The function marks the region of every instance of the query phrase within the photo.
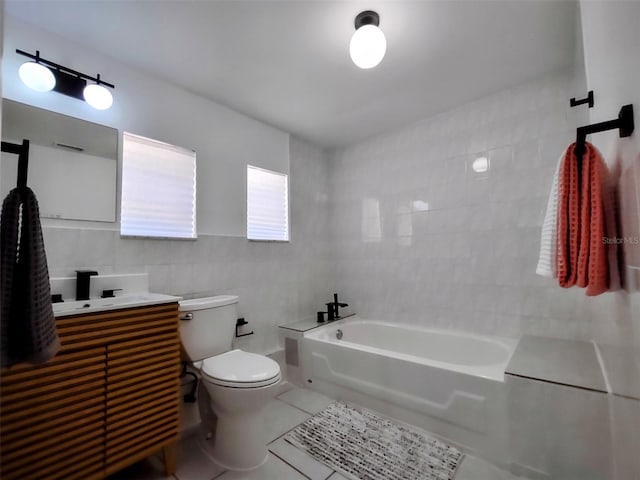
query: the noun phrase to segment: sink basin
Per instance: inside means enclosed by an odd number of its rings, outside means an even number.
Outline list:
[[[178,301],[182,298],[167,295],[152,293],[137,293],[135,294],[127,294],[109,298],[100,298],[87,300],[73,301],[67,301],[60,303],[55,303],[52,305],[55,318],[56,317],[103,311],[156,304],[169,303]]]

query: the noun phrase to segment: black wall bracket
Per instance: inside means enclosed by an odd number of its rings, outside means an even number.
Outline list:
[[[588,97],[578,100],[577,101],[575,97],[570,99],[570,106],[571,108],[584,104],[588,104],[588,108],[593,108],[594,106],[594,93],[591,89],[586,96]]]
[[[243,326],[248,324],[248,322],[243,318],[238,318],[237,321],[235,328],[235,337],[237,338],[247,336],[254,334],[254,332],[252,331],[247,333],[241,334],[239,334],[239,329]]]
[[[30,140],[24,139],[21,145],[8,142],[1,142],[1,148],[2,152],[5,152],[19,155],[18,163],[17,186],[19,188],[23,188],[27,186],[27,180],[29,157]]]
[[[620,138],[629,137],[634,131],[634,113],[632,104],[622,106],[619,112],[618,118],[608,121],[598,123],[577,128],[576,149],[576,156],[580,165],[582,160],[582,156],[585,148],[586,136],[590,134],[618,129]]]

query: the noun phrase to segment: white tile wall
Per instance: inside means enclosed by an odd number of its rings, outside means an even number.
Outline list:
[[[291,243],[248,242],[246,238],[202,235],[195,241],[121,239],[118,231],[89,229],[44,227],[44,237],[51,277],[72,276],[75,269],[82,268],[96,269],[100,274],[149,272],[149,291],[191,297],[228,293],[240,295],[239,313],[247,319],[255,335],[238,340],[238,347],[258,352],[269,352],[278,348],[277,325],[298,320],[313,314],[331,299],[327,286],[329,257],[326,246],[327,196],[328,179],[326,154],[321,150],[292,138],[290,151],[291,211]]]
[[[330,154],[292,137],[290,147],[291,243],[285,244],[247,242],[246,238],[202,235],[195,242],[183,241],[120,239],[118,231],[74,228],[44,227],[51,276],[68,276],[77,268],[95,268],[103,274],[149,272],[150,291],[190,297],[226,293],[241,295],[240,310],[256,334],[239,341],[238,347],[265,353],[278,347],[276,325],[314,315],[336,290],[361,316],[510,336],[526,333],[624,344],[637,333],[631,321],[639,305],[638,294],[614,293],[588,299],[580,289],[561,290],[551,281],[535,275],[540,229],[552,176],[561,152],[574,138],[576,125],[588,122],[585,110],[568,108],[568,98],[581,94],[585,86],[567,71],[499,93],[407,127]],[[476,156],[487,156],[491,167],[487,173],[476,174],[471,167]]]
[[[626,293],[611,293],[588,299],[580,289],[562,290],[553,281],[535,275],[541,225],[551,182],[560,155],[575,138],[575,127],[587,123],[586,112],[569,108],[568,98],[581,94],[584,82],[570,72],[564,72],[488,97],[405,128],[334,153],[331,160],[331,248],[335,256],[334,285],[357,312],[366,317],[512,336],[527,333],[577,339],[596,339],[612,343],[624,343],[631,324],[631,304]],[[479,174],[472,169],[473,160],[481,155],[489,158],[490,171]],[[361,227],[364,221],[382,226],[378,238],[365,235]],[[379,218],[372,219],[371,208],[362,209],[365,201],[379,204]]]

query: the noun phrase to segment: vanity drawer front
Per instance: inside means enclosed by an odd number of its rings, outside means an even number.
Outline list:
[[[105,403],[106,385],[105,374],[106,350],[102,347],[59,354],[49,363],[38,366],[20,364],[2,372],[0,383],[2,394],[0,401],[0,440],[2,480],[34,478],[42,479],[99,478],[103,473],[103,459],[101,453],[104,447],[105,425]]]
[[[149,307],[142,307],[68,317],[59,318],[56,323],[63,350],[73,349],[79,346],[103,345],[132,339],[138,337],[148,337],[177,331],[178,313],[178,303],[172,303]]]

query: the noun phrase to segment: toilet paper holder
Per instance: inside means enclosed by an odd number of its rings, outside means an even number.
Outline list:
[[[243,326],[248,324],[248,322],[244,319],[246,318],[238,318],[236,323],[235,330],[235,337],[237,338],[247,336],[254,334],[254,332],[252,331],[243,334],[239,334],[239,329]]]

